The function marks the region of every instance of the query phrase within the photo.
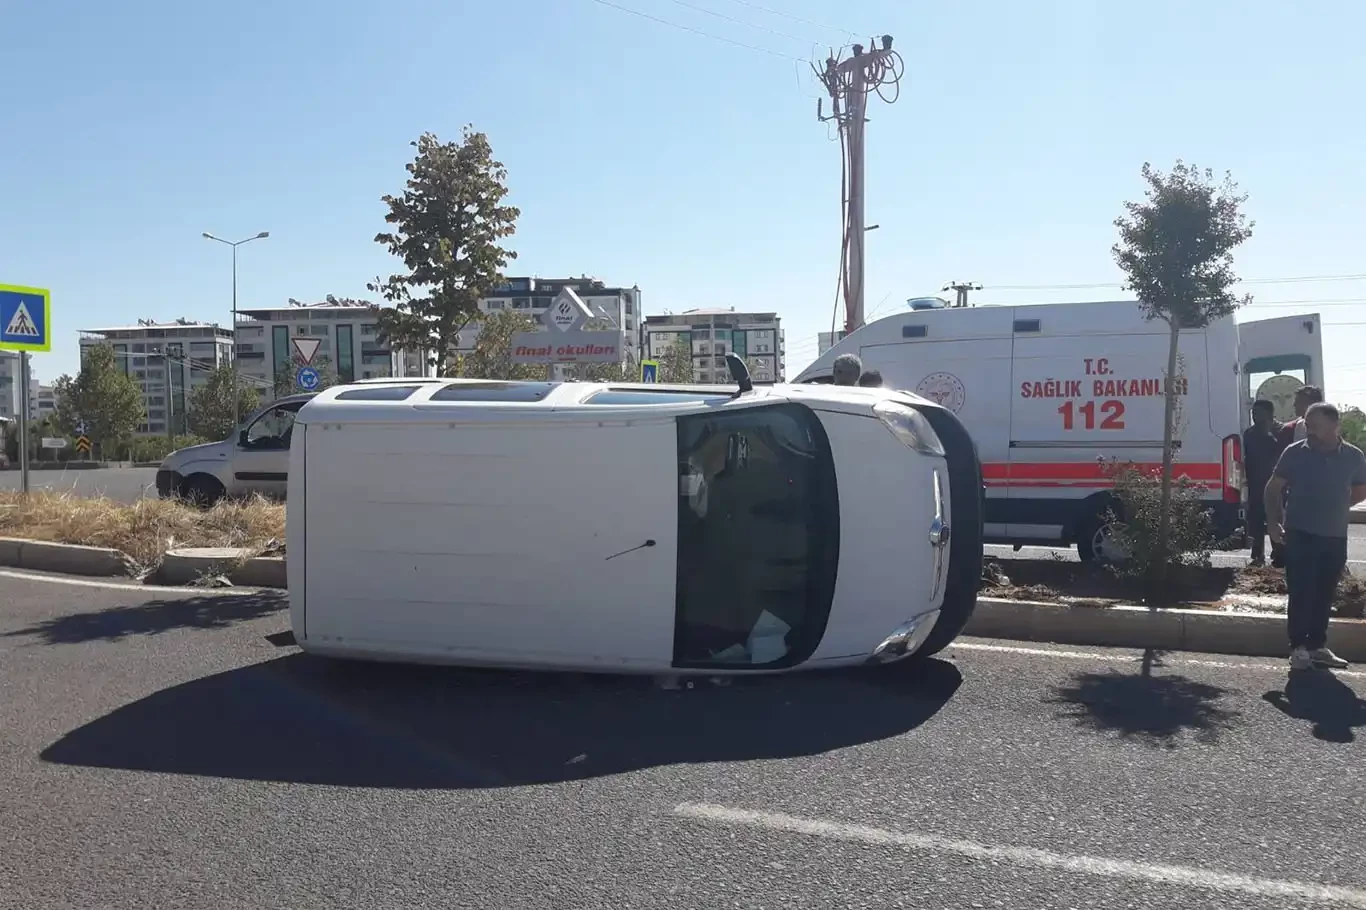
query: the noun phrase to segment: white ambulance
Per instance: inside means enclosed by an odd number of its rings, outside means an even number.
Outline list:
[[[933,305],[886,317],[854,331],[800,374],[796,382],[830,382],[833,361],[845,352],[859,355],[865,370],[879,369],[887,386],[910,390],[955,412],[976,441],[985,483],[985,537],[992,543],[1076,546],[1082,560],[1115,556],[1105,518],[1112,506],[1109,460],[1159,466],[1162,458],[1164,387],[1169,335],[1165,322],[1145,320],[1135,300],[1003,307],[943,308]],[[1182,331],[1180,340],[1177,472],[1205,485],[1220,537],[1239,531],[1243,507],[1241,438],[1256,390],[1271,376],[1288,376],[1298,383],[1323,386],[1321,322],[1317,313],[1237,323],[1229,317],[1202,329]]]

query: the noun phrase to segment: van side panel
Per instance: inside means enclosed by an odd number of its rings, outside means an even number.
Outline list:
[[[1017,539],[1066,539],[1081,518],[1098,510],[1097,495],[1113,487],[1105,461],[1161,464],[1169,336],[1164,323],[1137,321],[1102,332],[1102,326],[1069,325],[1061,313],[1041,321],[1040,332],[1016,333],[1012,381],[1008,392],[1011,412],[1008,464],[983,464],[987,486],[1009,488],[1008,536]],[[1222,468],[1221,438],[1212,431],[1205,331],[1193,330],[1180,334],[1178,373],[1178,473],[1210,484],[1210,496],[1218,497]],[[1016,308],[1018,318],[1035,308]]]
[[[588,420],[483,423],[470,432],[441,422],[393,424],[320,424],[309,426],[307,508],[308,636],[321,648],[507,666],[546,664],[608,670],[655,670],[669,667],[673,649],[678,487],[674,420]],[[588,574],[591,584],[567,584]]]
[[[291,438],[291,447],[288,457],[288,469],[292,479],[287,485],[286,508],[286,578],[290,608],[291,626],[297,642],[307,638],[306,619],[307,592],[306,579],[307,553],[307,476],[305,470],[307,455],[308,426],[299,422],[294,428]]]

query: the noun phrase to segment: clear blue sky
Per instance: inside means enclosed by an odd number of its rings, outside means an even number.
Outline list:
[[[818,58],[850,36],[824,26],[893,35],[908,67],[899,102],[872,106],[868,137],[869,220],[868,309],[880,315],[955,278],[983,282],[982,303],[1114,298],[1118,289],[991,291],[990,287],[1119,282],[1109,251],[1122,201],[1142,193],[1138,170],[1145,159],[1165,167],[1179,157],[1234,174],[1248,192],[1257,231],[1238,259],[1245,278],[1366,274],[1360,223],[1366,202],[1366,126],[1356,114],[1366,76],[1366,5],[1344,1],[1289,5],[1269,0],[985,2],[763,0],[760,4],[821,25],[776,16],[741,0],[612,0],[618,5],[715,36],[709,38],[588,0],[418,1],[390,4],[311,0],[209,4],[132,0],[118,4],[9,1],[0,8],[7,63],[0,81],[0,282],[52,288],[57,346],[34,362],[44,382],[77,367],[76,329],[144,318],[229,320],[229,250],[199,237],[204,230],[235,238],[269,229],[271,237],[241,250],[240,301],[245,308],[334,294],[364,297],[364,282],[395,264],[371,238],[383,226],[381,194],[400,190],[412,140],[426,130],[454,139],[467,122],[488,133],[521,211],[513,273],[587,274],[642,289],[647,312],[705,306],[777,309],[786,319],[790,373],[815,356],[815,332],[830,325],[838,245],[838,149],[815,118],[817,88],[800,59]],[[1352,323],[1326,332],[1330,399],[1366,401],[1366,279],[1250,285],[1267,316],[1319,309],[1327,323]]]

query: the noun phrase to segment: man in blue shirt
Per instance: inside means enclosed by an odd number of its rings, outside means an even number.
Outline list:
[[[1285,448],[1263,493],[1271,538],[1286,545],[1286,579],[1288,594],[1287,623],[1291,649],[1290,664],[1293,671],[1318,667],[1341,668],[1348,664],[1326,647],[1331,607],[1338,583],[1347,560],[1347,539],[1350,507],[1366,500],[1366,454],[1340,438],[1340,414],[1334,406],[1322,402],[1311,405],[1304,416],[1306,438]]]

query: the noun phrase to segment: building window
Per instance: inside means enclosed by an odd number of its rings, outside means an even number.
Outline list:
[[[338,325],[336,329],[337,363],[337,373],[339,381],[343,383],[353,382],[355,378],[353,342],[352,336],[353,330],[352,325]]]
[[[272,348],[273,362],[278,373],[282,368],[287,371],[292,360],[290,348],[289,326],[272,326]]]
[[[487,307],[491,310],[495,310],[504,308],[504,301],[500,299],[494,299],[487,301]]]
[[[372,337],[377,335],[378,325],[362,325],[360,329],[360,333],[363,338],[368,336]]]

